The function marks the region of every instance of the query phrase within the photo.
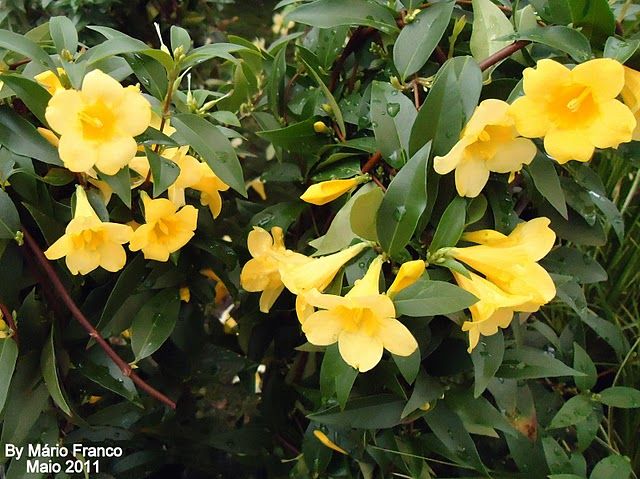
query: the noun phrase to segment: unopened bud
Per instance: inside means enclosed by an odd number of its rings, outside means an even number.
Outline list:
[[[313,127],[315,132],[320,134],[323,133],[327,134],[331,132],[331,130],[325,123],[321,121],[318,121],[314,123]]]

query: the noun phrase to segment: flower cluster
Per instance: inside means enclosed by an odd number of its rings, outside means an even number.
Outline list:
[[[139,176],[131,180],[131,188],[144,187],[154,182],[149,162],[135,138],[152,126],[169,135],[176,131],[151,110],[151,105],[136,86],[124,87],[116,80],[99,70],[93,70],[84,77],[80,91],[64,87],[60,79],[65,77],[65,71],[59,68],[56,73],[47,70],[34,78],[52,94],[44,115],[52,130],[39,129],[42,135],[57,148],[64,166],[81,177],[82,181],[98,188],[105,203],[109,202],[112,192],[110,186],[98,175],[115,175],[125,166]],[[220,214],[222,202],[220,192],[230,188],[219,179],[207,164],[188,154],[189,146],[159,150],[161,156],[177,165],[180,173],[168,189],[168,198],[151,199],[143,189],[140,193],[143,205],[145,224],[129,226],[102,221],[91,205],[84,189],[79,185],[76,190],[76,203],[72,220],[68,225],[64,234],[45,253],[50,260],[64,257],[69,270],[74,274],[88,274],[99,266],[113,272],[123,269],[127,256],[122,245],[129,243],[129,250],[141,251],[146,259],[166,261],[192,238],[197,225],[198,211],[194,206],[186,205],[185,190],[190,188],[200,192],[200,201],[203,206],[208,206],[214,219]]]

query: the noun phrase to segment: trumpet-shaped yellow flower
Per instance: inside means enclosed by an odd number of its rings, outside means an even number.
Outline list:
[[[445,174],[455,169],[455,178],[456,188],[460,196],[476,197],[486,185],[490,172],[505,173],[512,173],[520,170],[524,164],[529,164],[535,156],[537,149],[534,143],[529,139],[518,137],[513,118],[508,114],[509,104],[500,100],[488,99],[479,104],[460,136],[460,139],[447,155],[434,157],[434,170],[440,174]]]
[[[310,186],[300,198],[304,201],[316,205],[324,205],[336,199],[354,188],[359,184],[363,182],[363,176],[349,179],[327,180]]]
[[[356,282],[352,289],[343,297],[321,293],[315,288],[304,295],[308,303],[320,309],[309,316],[301,326],[310,343],[321,346],[326,346],[337,342],[339,351],[344,361],[361,372],[365,372],[376,366],[380,360],[385,349],[396,355],[407,356],[413,353],[417,347],[417,342],[409,330],[395,318],[396,312],[392,301],[386,294],[380,294],[378,285],[383,258],[379,257],[373,261],[364,277]]]
[[[279,227],[273,227],[270,234],[262,228],[254,227],[248,236],[247,243],[249,251],[252,257],[243,267],[240,277],[242,287],[248,292],[262,292],[259,303],[261,312],[267,313],[285,288],[280,275],[280,261],[288,261],[300,264],[309,263],[312,259],[300,254],[287,250],[284,243],[283,230]]]
[[[469,332],[469,345],[468,352],[472,351],[477,345],[481,336],[489,336],[495,334],[499,328],[505,328],[509,326],[513,317],[514,309],[528,301],[530,297],[512,295],[502,290],[491,282],[470,271],[470,279],[457,272],[453,271],[454,277],[459,286],[477,297],[479,301],[469,307],[473,321],[467,321],[463,323],[462,330]]]
[[[134,231],[129,246],[132,251],[142,250],[145,258],[158,261],[167,261],[170,254],[182,248],[194,235],[194,230],[196,229],[198,212],[192,205],[183,206],[178,212],[176,205],[166,198],[152,199],[143,192],[142,197],[146,223],[140,226]]]
[[[126,254],[123,245],[129,241],[133,232],[130,226],[101,221],[91,206],[83,188],[77,185],[76,192],[76,204],[73,218],[66,228],[65,234],[50,246],[45,252],[46,257],[51,260],[59,259],[65,256],[65,261],[72,274],[87,274],[100,266],[106,270],[112,272],[118,271],[123,268],[126,262]]]
[[[133,137],[142,133],[149,126],[151,111],[149,102],[142,96],[138,87],[133,86],[123,87],[114,79],[99,70],[93,70],[84,77],[81,91],[69,90],[58,91],[50,100],[45,113],[46,119],[53,130],[60,134],[59,153],[64,165],[70,170],[76,172],[86,172],[94,166],[107,175],[114,175],[134,157],[137,150],[137,144]]]
[[[458,260],[463,262],[482,274],[490,281],[507,293],[529,298],[527,302],[520,304],[517,311],[536,312],[540,306],[552,300],[556,293],[555,285],[546,270],[537,263],[551,250],[555,241],[555,233],[549,227],[549,219],[542,217],[519,224],[508,237],[494,230],[483,230],[464,235],[463,239],[480,244],[474,246],[450,249],[449,254]]]
[[[42,86],[52,95],[53,95],[59,91],[65,90],[64,86],[61,83],[59,77],[65,73],[64,69],[58,67],[57,70],[58,76],[52,70],[47,70],[34,76],[34,79]]]
[[[185,189],[194,187],[202,178],[203,174],[200,161],[188,154],[189,146],[182,146],[178,148],[168,148],[162,152],[162,156],[174,162],[180,169],[180,173],[172,185],[168,189],[168,197],[177,207],[185,205]]]
[[[640,72],[624,66],[624,71],[625,83],[621,93],[621,95],[625,104],[630,110],[633,113],[636,120],[636,127],[633,132],[633,140],[637,141],[640,140]]]
[[[525,95],[515,100],[510,109],[518,131],[523,136],[531,138],[543,137],[546,152],[561,164],[571,160],[588,161],[596,148],[616,147],[621,143],[631,141],[633,132],[636,127],[636,119],[628,107],[616,99],[625,84],[624,67],[615,60],[602,58],[588,61],[577,66],[572,70],[553,60],[545,59],[539,61],[536,68],[524,69],[523,87]]]
[[[395,279],[387,291],[387,295],[392,298],[399,292],[415,283],[423,274],[426,268],[425,262],[422,260],[414,260],[403,263],[399,269]]]
[[[192,188],[201,192],[200,201],[203,206],[208,206],[213,217],[217,218],[221,211],[222,205],[222,199],[219,191],[225,191],[229,189],[229,186],[218,177],[206,163],[200,163],[199,167],[201,174],[199,181],[193,184]]]

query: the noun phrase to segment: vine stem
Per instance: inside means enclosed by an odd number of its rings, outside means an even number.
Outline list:
[[[510,56],[514,53],[520,50],[529,44],[531,42],[524,40],[518,40],[512,44],[505,47],[491,55],[484,60],[478,63],[480,70],[484,71],[494,65]]]
[[[2,316],[10,328],[13,332],[13,338],[17,345],[19,341],[17,327],[14,320],[10,310],[4,303],[0,303],[0,312]]]
[[[380,151],[376,151],[373,155],[371,155],[367,161],[362,167],[361,169],[362,173],[366,173],[372,170],[378,163],[381,160],[382,156]]]
[[[88,320],[73,300],[67,291],[54,269],[35,240],[27,230],[23,227],[22,231],[24,236],[25,244],[31,252],[34,258],[48,278],[50,283],[60,299],[68,309],[75,320],[86,330],[90,337],[94,339],[107,355],[119,368],[122,372],[124,376],[128,377],[141,389],[154,398],[170,407],[172,409],[176,409],[176,403],[168,397],[154,388],[137,375],[130,365],[119,356]]]

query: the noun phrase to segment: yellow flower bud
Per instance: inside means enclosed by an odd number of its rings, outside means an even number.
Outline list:
[[[313,127],[315,132],[320,134],[322,133],[326,134],[331,133],[332,130],[323,122],[322,121],[318,121],[314,123]]]
[[[332,201],[356,187],[359,184],[363,182],[363,178],[367,178],[362,176],[349,179],[330,180],[311,185],[300,198],[304,201],[316,205],[323,205]]]
[[[190,293],[190,289],[186,286],[179,288],[179,294],[180,300],[186,303],[189,303],[191,297]]]

